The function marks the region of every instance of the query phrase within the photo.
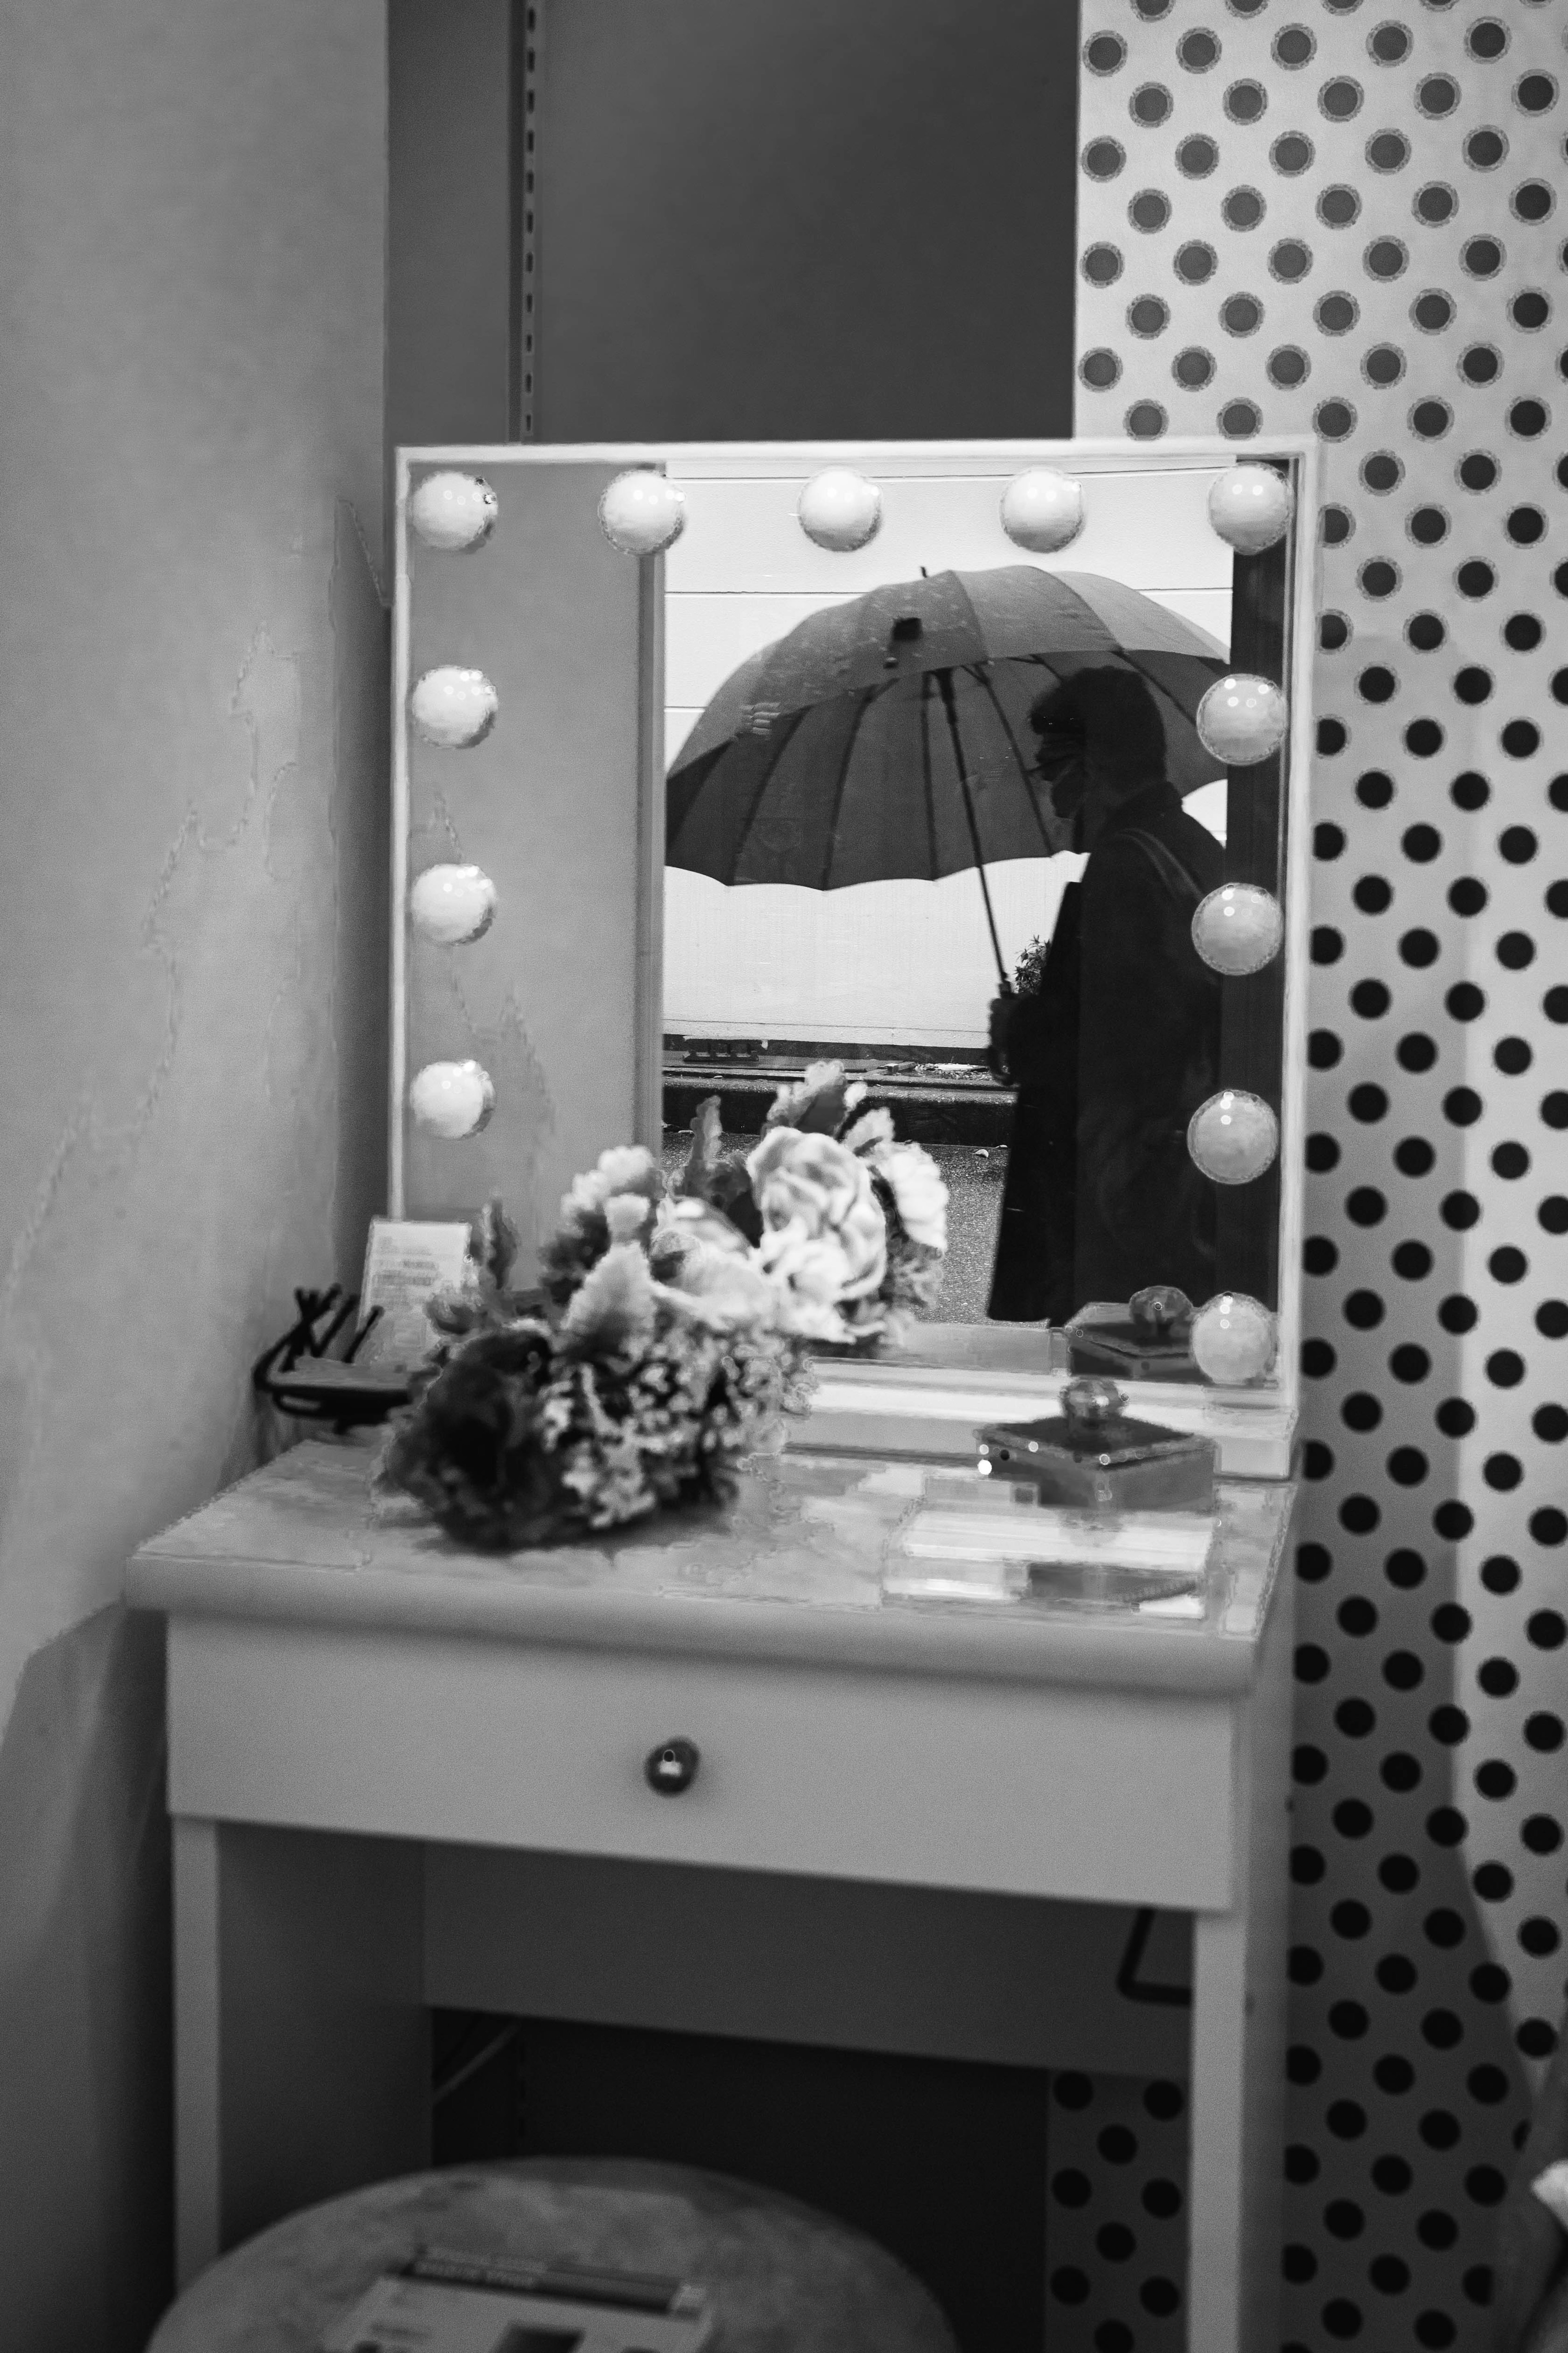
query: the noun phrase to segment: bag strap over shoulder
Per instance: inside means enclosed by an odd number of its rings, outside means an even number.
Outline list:
[[[1152,834],[1140,828],[1118,828],[1116,839],[1137,843],[1143,851],[1165,885],[1178,900],[1187,900],[1194,908],[1205,894],[1186,866],[1167,845]]]

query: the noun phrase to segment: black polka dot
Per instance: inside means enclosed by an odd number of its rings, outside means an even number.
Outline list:
[[[1217,61],[1221,53],[1221,44],[1210,30],[1199,28],[1187,32],[1177,43],[1177,58],[1184,70],[1194,73],[1207,72]]]
[[[1201,178],[1212,174],[1218,163],[1218,148],[1214,140],[1203,134],[1195,134],[1181,140],[1174,153],[1178,169],[1185,177]]]
[[[1515,105],[1524,113],[1532,114],[1548,111],[1555,104],[1559,89],[1554,78],[1546,72],[1534,72],[1523,76],[1515,86],[1512,95]]]
[[[1456,190],[1447,183],[1434,182],[1423,185],[1416,193],[1413,200],[1412,208],[1417,219],[1428,227],[1440,226],[1452,218],[1458,210],[1458,201]]]
[[[1177,382],[1187,389],[1201,389],[1211,381],[1215,372],[1215,361],[1213,354],[1201,347],[1189,346],[1178,353],[1173,364],[1172,372]]]
[[[1172,94],[1166,87],[1158,83],[1146,83],[1134,91],[1129,104],[1129,110],[1134,121],[1142,127],[1157,127],[1167,120],[1173,109]]]
[[[1087,176],[1096,181],[1107,181],[1118,175],[1125,164],[1125,151],[1117,140],[1099,137],[1087,144],[1081,157],[1082,167]]]
[[[1245,337],[1256,332],[1262,322],[1264,315],[1263,304],[1251,293],[1241,292],[1226,298],[1220,307],[1220,322],[1226,333],[1238,337]]]
[[[1411,53],[1412,38],[1408,27],[1397,22],[1386,22],[1378,26],[1368,37],[1366,45],[1369,53],[1381,64],[1392,64],[1403,61]]]
[[[1426,290],[1412,302],[1409,314],[1413,322],[1421,332],[1430,334],[1441,332],[1451,324],[1455,314],[1455,304],[1448,295],[1437,290]]]
[[[1270,147],[1270,161],[1275,170],[1284,175],[1296,176],[1310,169],[1315,159],[1315,150],[1312,141],[1301,132],[1287,132],[1277,137]]]
[[[1415,95],[1417,111],[1427,117],[1442,118],[1451,113],[1458,103],[1459,95],[1458,85],[1448,75],[1436,74],[1425,78],[1417,84]]]
[[[1201,240],[1191,240],[1182,246],[1174,256],[1173,266],[1176,275],[1186,284],[1200,284],[1206,281],[1213,274],[1217,263],[1217,258],[1213,247]]]
[[[1339,76],[1324,83],[1318,91],[1318,105],[1326,118],[1333,121],[1348,121],[1359,112],[1363,100],[1363,91],[1359,82],[1349,76]]]
[[[1226,113],[1232,121],[1245,124],[1258,121],[1267,110],[1268,100],[1267,93],[1262,84],[1254,79],[1243,79],[1230,84],[1225,91],[1223,102]]]
[[[1545,181],[1532,180],[1520,184],[1510,194],[1510,208],[1518,218],[1526,223],[1536,223],[1547,218],[1554,208],[1555,197],[1552,188]]]
[[[1246,231],[1256,227],[1264,217],[1266,207],[1262,195],[1254,187],[1241,185],[1227,192],[1221,203],[1222,216],[1227,227],[1234,230]]]

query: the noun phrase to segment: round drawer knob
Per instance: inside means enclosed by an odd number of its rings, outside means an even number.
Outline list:
[[[694,1743],[683,1737],[677,1737],[660,1744],[649,1752],[645,1763],[645,1775],[649,1786],[656,1793],[667,1796],[679,1795],[689,1788],[696,1778],[700,1760],[699,1749]]]

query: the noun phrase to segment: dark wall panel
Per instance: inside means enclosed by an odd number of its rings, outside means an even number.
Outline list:
[[[387,311],[387,447],[508,438],[508,372],[512,267],[509,147],[511,0],[390,0],[388,10],[389,206]]]
[[[548,0],[542,8],[538,102],[540,350],[536,429],[543,439],[1068,435],[1071,425],[1078,26],[1068,0]]]

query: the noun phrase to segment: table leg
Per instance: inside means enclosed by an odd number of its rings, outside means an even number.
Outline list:
[[[427,2163],[429,2126],[428,2040],[422,1983],[423,1853],[411,1842],[266,1829],[176,1817],[174,1831],[176,2272],[182,2285],[228,2246],[300,2206]]]
[[[208,1820],[178,1817],[173,1820],[174,2033],[175,2274],[182,2288],[215,2258],[219,2251],[219,2202],[217,1825]]]
[[[1253,1692],[1237,1724],[1237,1819],[1249,1827],[1239,1862],[1236,1906],[1227,1914],[1195,1915],[1194,1925],[1189,2213],[1188,2342],[1192,2353],[1255,2353],[1277,2343],[1282,2171],[1281,2131],[1286,2000],[1287,1868],[1291,1631],[1289,1589],[1278,1598],[1262,1649]]]

